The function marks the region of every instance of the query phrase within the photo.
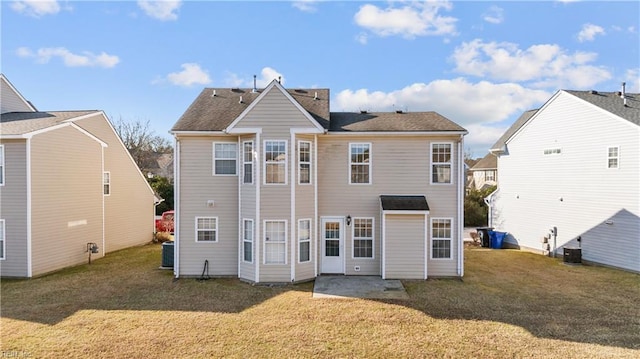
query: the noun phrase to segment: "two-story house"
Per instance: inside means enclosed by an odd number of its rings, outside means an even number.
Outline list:
[[[435,112],[351,113],[330,113],[328,89],[286,89],[276,80],[263,89],[204,89],[170,131],[175,137],[176,230],[174,270],[176,277],[200,275],[206,268],[213,276],[234,276],[252,282],[296,282],[310,280],[324,273],[423,279],[433,276],[459,277],[463,275],[463,244],[462,239],[464,182],[463,155],[465,129]]]

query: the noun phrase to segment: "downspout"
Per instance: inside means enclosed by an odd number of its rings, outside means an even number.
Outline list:
[[[238,180],[238,246],[237,271],[238,277],[241,277],[241,269],[243,253],[243,240],[244,232],[242,216],[242,194],[244,171],[244,151],[243,142],[240,135],[238,138],[237,148],[239,149],[237,152],[238,157],[237,162],[240,162],[237,166]]]
[[[288,170],[290,171],[290,248],[290,276],[291,282],[295,282],[295,269],[296,265],[295,254],[295,247],[297,239],[296,230],[296,195],[295,197],[296,185],[295,176],[297,167],[296,158],[296,142],[295,144],[296,136],[293,130],[290,134],[290,165]]]
[[[261,162],[261,151],[262,145],[260,136],[261,132],[256,132],[256,142],[254,149],[255,156],[254,157],[254,178],[256,198],[256,207],[253,238],[254,250],[253,256],[255,269],[255,275],[254,282],[258,284],[259,280],[261,259],[260,253],[260,245],[262,236],[260,236],[261,220],[261,193],[262,179],[260,171],[262,163]]]
[[[174,193],[174,265],[174,274],[175,278],[179,278],[180,272],[180,264],[179,260],[180,242],[180,194],[181,190],[180,181],[180,142],[176,136],[174,136],[174,186],[177,190]]]
[[[26,167],[27,175],[26,173],[27,199],[26,197],[27,205],[27,273],[27,277],[30,278],[32,277],[32,192],[31,169],[31,136],[26,141]]]
[[[319,231],[318,228],[318,186],[317,167],[318,162],[317,159],[318,137],[316,133],[314,136],[313,159],[313,175],[312,179],[314,184],[314,226],[310,232],[314,233],[311,246],[312,246],[310,257],[311,259],[314,253],[313,249],[315,248],[317,250],[314,252],[318,252],[318,240],[317,240]],[[319,256],[315,253],[316,255],[314,262],[314,277],[318,277],[318,266]]]
[[[463,153],[464,135],[460,135],[460,140],[458,143],[458,183],[457,200],[458,204],[457,208],[458,214],[458,247],[457,274],[462,278],[464,274],[463,264],[464,248],[463,236],[464,214],[463,208],[464,204],[463,191],[464,193],[464,184]]]

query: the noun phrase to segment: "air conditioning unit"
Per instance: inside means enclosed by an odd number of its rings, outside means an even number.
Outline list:
[[[581,248],[578,248],[564,247],[564,251],[563,262],[568,263],[581,263]]]

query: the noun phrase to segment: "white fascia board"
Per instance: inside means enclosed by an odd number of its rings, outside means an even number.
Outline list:
[[[382,210],[383,214],[388,215],[428,215],[430,211],[405,210]]]
[[[239,134],[237,135],[246,134],[253,134],[262,133],[262,128],[234,128],[229,130],[224,132],[224,133],[229,134]]]
[[[105,148],[109,145],[92,134],[82,128],[74,123],[72,123],[71,126],[88,137],[99,143],[101,146]]]
[[[325,134],[334,136],[426,136],[424,135],[433,136],[460,135],[467,135],[469,131],[422,131],[408,132],[400,131],[396,132],[390,131],[364,131],[360,132],[342,131],[329,131]]]
[[[293,134],[322,134],[324,133],[324,129],[310,128],[290,128],[290,133]]]
[[[504,145],[505,149],[507,145],[510,142],[522,132],[525,127],[526,127],[542,112],[562,93],[564,93],[564,90],[559,90],[541,107],[518,129],[508,138],[504,141]],[[504,150],[501,151],[504,152]]]
[[[102,111],[97,111],[83,115],[75,117],[62,121],[63,122],[72,122],[85,119],[88,118],[98,115],[101,115],[107,118],[106,114]]]
[[[563,92],[582,102],[588,106],[601,113],[609,116],[619,121],[621,121],[637,129],[639,126],[636,124],[626,119],[608,111],[607,110],[596,105],[588,101],[578,97],[574,95],[563,90],[560,91]]]
[[[31,137],[32,136],[21,134],[16,134],[6,135],[0,134],[0,139],[7,140],[12,140],[27,139]]]
[[[206,136],[225,135],[228,133],[224,131],[170,131],[169,133],[173,135],[175,136],[173,137],[189,137]]]

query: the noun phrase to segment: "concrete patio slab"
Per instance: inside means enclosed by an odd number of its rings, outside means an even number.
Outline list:
[[[332,276],[329,275],[325,276],[320,276],[315,279],[313,294],[313,298],[353,298],[376,299],[410,299],[400,280],[385,280],[380,277],[374,276],[342,276],[338,275]]]

